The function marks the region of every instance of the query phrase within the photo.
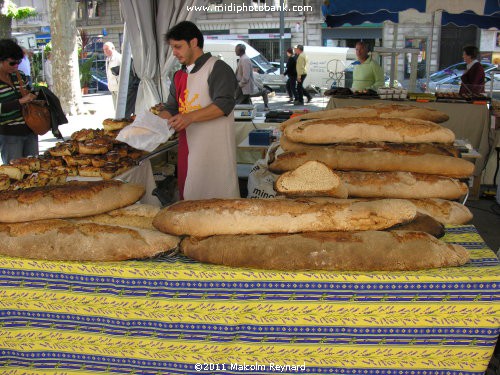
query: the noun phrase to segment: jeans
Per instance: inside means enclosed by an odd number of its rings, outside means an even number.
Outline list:
[[[299,100],[298,92],[297,91],[297,77],[295,76],[289,76],[289,77],[286,83],[286,86],[288,94],[291,100]]]
[[[38,136],[35,134],[30,134],[25,136],[9,135],[0,135],[0,151],[3,164],[8,164],[11,160],[29,156],[38,156],[39,152],[38,141]]]

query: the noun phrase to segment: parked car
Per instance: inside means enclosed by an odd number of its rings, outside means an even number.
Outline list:
[[[459,92],[460,87],[461,83],[461,76],[451,76],[446,80],[444,80],[433,88],[435,89],[431,92]],[[500,73],[495,73],[493,76],[493,93],[496,98],[500,93]],[[486,73],[485,82],[485,93],[489,95],[491,88],[491,74]]]
[[[435,92],[437,87],[440,87],[444,84],[450,84],[456,77],[460,78],[466,70],[466,62],[462,62],[450,66],[442,70],[436,72],[430,75],[429,80],[429,87],[427,91],[427,79],[425,78],[419,79],[417,82],[417,86],[424,92]],[[484,69],[487,77],[490,71],[496,69],[496,65],[488,63],[482,63]]]

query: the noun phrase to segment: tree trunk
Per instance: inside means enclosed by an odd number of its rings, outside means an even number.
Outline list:
[[[13,37],[12,36],[12,19],[4,14],[3,13],[4,9],[6,13],[6,9],[3,8],[8,5],[8,1],[0,0],[0,8],[3,12],[0,12],[0,39],[9,38]]]
[[[54,92],[59,97],[64,112],[71,115],[87,113],[82,100],[79,76],[78,51],[76,20],[76,14],[77,10],[75,1],[59,0],[49,0],[51,34],[52,38],[52,60],[54,75]]]

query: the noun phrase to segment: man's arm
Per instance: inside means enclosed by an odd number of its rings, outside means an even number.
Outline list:
[[[162,118],[169,119],[173,116],[178,114],[178,104],[176,98],[175,75],[179,73],[177,72],[176,72],[173,77],[170,86],[169,91],[169,95],[167,99],[167,101],[164,105],[164,110],[162,110],[158,115]]]

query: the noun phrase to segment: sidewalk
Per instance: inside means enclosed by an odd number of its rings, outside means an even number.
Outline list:
[[[110,93],[105,93],[101,94],[93,94],[83,96],[83,102],[89,112],[89,115],[80,115],[68,116],[68,124],[60,125],[59,129],[64,137],[70,137],[73,132],[86,128],[98,128],[102,127],[102,121],[107,118],[113,118],[115,113],[113,108],[112,97]],[[54,146],[58,140],[53,136],[51,132],[39,137],[39,151],[42,153],[49,148]]]

